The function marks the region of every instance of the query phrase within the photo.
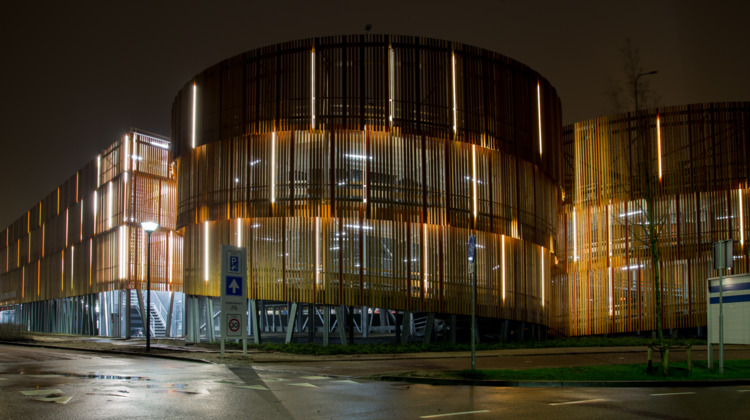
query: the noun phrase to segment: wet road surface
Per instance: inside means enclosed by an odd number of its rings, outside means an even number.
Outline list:
[[[0,345],[0,419],[131,418],[204,418],[315,419],[340,418],[352,419],[483,418],[490,419],[507,417],[571,419],[608,417],[615,418],[745,418],[750,411],[750,387],[678,388],[516,388],[414,385],[363,380],[357,377],[330,376],[304,370],[304,365],[291,370],[270,366],[230,366],[170,360]]]

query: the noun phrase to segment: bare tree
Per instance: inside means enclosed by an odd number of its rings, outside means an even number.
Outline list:
[[[612,107],[619,112],[633,112],[631,120],[633,134],[626,154],[631,161],[632,172],[627,179],[621,179],[620,184],[625,190],[639,213],[644,215],[642,223],[629,223],[627,227],[628,234],[640,248],[648,250],[652,264],[652,284],[655,301],[656,324],[664,377],[668,375],[668,347],[665,343],[662,324],[661,291],[659,274],[660,252],[660,237],[669,222],[669,215],[663,214],[659,215],[656,207],[662,180],[656,166],[658,157],[652,150],[655,142],[652,136],[650,113],[641,110],[656,106],[658,96],[651,87],[648,78],[643,76],[654,74],[656,71],[646,71],[641,63],[641,54],[628,38],[619,50],[621,55],[623,76],[619,81],[610,77],[610,86],[607,91]]]

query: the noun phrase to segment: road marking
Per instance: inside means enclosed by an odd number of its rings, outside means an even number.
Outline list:
[[[260,390],[269,390],[269,389],[261,385],[235,385],[235,388],[251,389]]]
[[[482,413],[487,413],[490,411],[488,410],[477,410],[475,411],[457,412],[453,413],[449,413],[430,415],[421,416],[419,417],[425,419],[430,418],[435,418],[453,416]]]
[[[603,399],[592,399],[590,400],[586,400],[572,401],[556,403],[550,403],[549,405],[553,406],[562,405],[567,405],[578,404],[589,403],[593,402],[606,401]]]
[[[288,381],[288,379],[282,378],[268,378],[270,379],[265,379],[262,381],[271,382],[279,382]]]
[[[54,378],[63,377],[63,375],[55,374],[40,374],[36,375],[28,375],[29,377],[38,378]]]
[[[37,401],[48,402],[54,402],[58,404],[66,404],[73,398],[71,397],[66,397],[60,396],[62,397],[43,397],[35,398],[33,399]]]
[[[317,388],[317,386],[309,383],[292,383],[288,385],[290,385],[304,387],[312,387]]]
[[[219,381],[214,381],[215,383],[228,384],[236,384],[238,385],[243,384],[245,383],[241,381],[225,380],[217,380]]]
[[[649,394],[652,396],[662,396],[681,395],[688,395],[695,394],[695,392],[678,392],[676,393],[665,393]]]
[[[57,394],[63,394],[62,390],[56,389],[40,389],[38,390],[20,391],[23,395],[30,396],[44,395]]]
[[[303,378],[301,379],[316,380],[323,380],[330,379],[329,377],[321,376],[305,376],[300,378]]]
[[[360,383],[352,380],[336,380],[334,381],[330,381],[333,383],[350,384],[358,384]]]

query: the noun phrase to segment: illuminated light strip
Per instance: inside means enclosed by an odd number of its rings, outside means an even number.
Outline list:
[[[40,266],[41,260],[38,260],[37,263],[37,296],[39,296],[40,290]],[[23,294],[23,289],[22,291],[22,296]]]
[[[80,201],[79,200],[79,172],[77,172],[76,175],[76,202]]]
[[[424,289],[426,293],[429,287],[428,284],[428,230],[427,223],[423,224],[424,236],[424,242],[423,246],[424,252]]]
[[[192,148],[196,148],[196,126],[197,110],[197,87],[194,81],[193,90],[192,116],[192,128],[191,126],[192,134]]]
[[[314,47],[311,52],[311,126],[313,130],[316,128],[315,111],[315,52]]]
[[[97,183],[96,185],[97,189],[100,185],[101,177],[101,155],[97,155]]]
[[[129,143],[129,137],[130,136],[126,135],[124,140],[125,152],[124,156],[125,166],[124,170],[126,173],[129,169],[130,156]]]
[[[242,225],[241,218],[238,218],[237,221],[237,246],[240,247],[242,243]]]
[[[609,291],[609,315],[612,316],[613,314],[613,307],[614,303],[612,285],[612,269],[608,269],[609,281],[608,287]]]
[[[108,191],[108,198],[107,196],[108,208],[107,212],[108,216],[108,220],[107,225],[108,225],[108,229],[112,228],[112,209],[113,185],[112,181],[109,182]]]
[[[90,239],[90,243],[89,250],[90,251],[89,256],[89,286],[91,286],[92,280],[92,276],[93,256],[93,239]]]
[[[79,241],[82,241],[83,234],[83,230],[84,210],[84,201],[82,198],[80,208],[81,208],[80,223],[80,230]]]
[[[539,150],[540,158],[542,155],[542,127],[541,110],[540,87],[539,81],[537,84],[537,94],[538,114],[539,136]]]
[[[126,278],[126,246],[127,242],[125,236],[125,232],[126,226],[121,224],[119,233],[120,239],[120,247],[119,264],[120,268],[119,272],[119,277],[121,280]]]
[[[658,115],[657,116],[656,123],[657,131],[657,135],[658,157],[658,168],[659,180],[661,183],[662,177],[662,169],[661,146],[661,142],[660,123],[660,119]]]
[[[271,160],[271,204],[275,203],[275,186],[276,188],[275,181],[275,157],[276,139],[276,135],[274,131],[272,134],[272,148],[271,153],[272,151]]]
[[[501,254],[502,276],[502,297],[503,303],[504,303],[506,295],[506,289],[505,266],[505,236],[501,234]]]
[[[578,261],[577,246],[577,236],[576,221],[576,217],[575,208],[573,208],[573,214],[572,212],[573,218],[573,232],[574,252],[574,261]]]
[[[69,239],[69,209],[66,209],[66,217],[65,236],[65,246],[67,247]]]
[[[743,191],[742,188],[738,189],[739,200],[739,204],[740,226],[740,245],[744,247],[744,221],[743,206],[742,195]]]
[[[97,213],[98,199],[98,195],[97,190],[94,190],[93,207],[93,232],[96,233]]]
[[[22,269],[22,298],[24,297],[25,291],[24,292],[25,286],[25,266],[23,266]]]
[[[366,204],[367,202],[367,190],[366,192],[367,184],[367,175],[366,166],[368,155],[367,157],[366,142],[366,126],[365,129],[362,133],[362,150],[363,150],[362,169],[361,169],[363,176],[362,183],[362,187],[363,203]]]
[[[170,230],[168,240],[168,280],[171,285],[173,277],[173,254],[174,252],[173,247],[174,245],[173,234]]]
[[[455,62],[455,52],[452,52],[452,85],[453,107],[453,131],[455,135],[457,132],[457,117],[456,94],[456,85]]]
[[[545,248],[541,247],[541,265],[540,263],[541,271],[541,307],[544,308],[545,304],[545,299],[544,301],[545,293],[544,274],[545,270],[544,263],[544,249]]]
[[[316,248],[315,253],[315,277],[316,285],[320,286],[321,282],[320,275],[321,270],[320,263],[320,251],[321,231],[320,233],[321,227],[321,222],[320,217],[316,217],[315,226],[315,244]]]
[[[476,150],[476,145],[472,145],[472,173],[473,195],[473,214],[475,222],[478,214],[477,193],[477,185]]]
[[[61,291],[65,290],[64,289],[64,249],[61,253]]]
[[[209,222],[205,220],[204,225],[204,280],[207,282],[209,279]]]
[[[70,285],[70,289],[73,290],[74,276],[74,260],[75,262],[74,255],[74,246],[71,246],[71,257],[70,261],[71,267],[70,273],[71,275],[70,279],[71,279]]]
[[[392,46],[389,46],[389,84],[389,125],[392,126],[393,124],[394,106],[393,102],[395,94],[395,75],[394,77],[395,69],[395,54]]]
[[[42,224],[42,249],[41,256],[44,257],[45,244],[46,228],[46,224]],[[8,257],[6,255],[6,272],[7,270],[7,259]],[[6,247],[7,245],[7,239],[6,241]]]

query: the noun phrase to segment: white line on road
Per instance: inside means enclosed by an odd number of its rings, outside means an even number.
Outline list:
[[[593,399],[589,400],[571,401],[566,402],[554,403],[553,403],[548,404],[552,406],[563,405],[580,404],[593,402],[606,401],[603,399]]]
[[[442,414],[430,415],[421,416],[419,417],[425,419],[430,418],[435,418],[453,416],[465,415],[469,414],[486,413],[490,411],[488,410],[478,410],[476,411],[468,411],[464,412],[446,413]]]
[[[695,392],[678,392],[676,393],[665,393],[649,394],[652,396],[662,396],[681,395],[688,395],[695,394]]]

